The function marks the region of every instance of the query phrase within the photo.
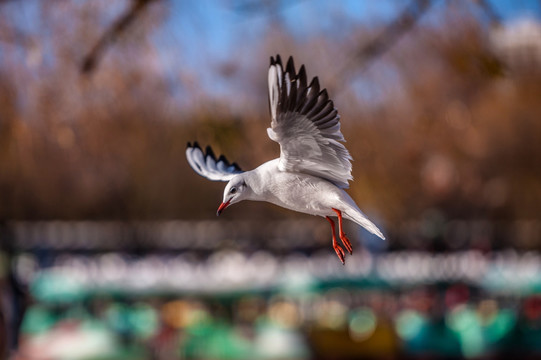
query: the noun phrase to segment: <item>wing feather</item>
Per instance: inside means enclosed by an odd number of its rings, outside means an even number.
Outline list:
[[[206,153],[204,153],[198,143],[194,142],[192,146],[191,142],[187,144],[186,155],[188,162],[195,172],[208,179],[214,181],[228,181],[237,174],[242,173],[242,171],[236,163],[231,163],[222,155],[217,159],[212,149],[208,145],[206,148]]]
[[[320,89],[319,79],[315,76],[307,86],[307,77],[304,64],[296,74],[293,58],[289,58],[284,70],[281,58],[278,54],[275,58],[271,57],[268,79],[269,83],[269,103],[272,120],[271,126],[267,131],[270,138],[280,144],[280,171],[295,171],[310,174],[324,178],[343,188],[348,188],[348,181],[352,179],[351,172],[351,156],[343,144],[344,138],[340,130],[340,117],[328,95],[326,89]]]

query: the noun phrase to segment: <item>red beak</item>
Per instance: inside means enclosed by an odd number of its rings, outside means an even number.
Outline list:
[[[223,210],[229,206],[231,200],[228,200],[228,201],[224,203],[222,202],[217,211],[217,216],[219,216],[222,212]]]

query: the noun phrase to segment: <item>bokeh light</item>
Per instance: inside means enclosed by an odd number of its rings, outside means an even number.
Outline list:
[[[61,0],[3,0],[0,9],[0,359],[106,359],[476,359],[541,358],[541,144],[541,7],[538,0],[466,1],[409,0],[347,1],[212,0],[201,2],[162,0]],[[299,214],[264,203],[242,202],[215,217],[225,184],[205,181],[194,173],[185,159],[186,143],[196,141],[248,170],[279,155],[279,147],[266,136],[269,123],[267,74],[268,58],[293,55],[297,69],[304,63],[309,80],[316,75],[339,112],[347,148],[353,158],[352,182],[346,191],[387,236],[385,242],[348,220],[343,226],[354,247],[343,266],[332,249],[330,227],[324,218]]]

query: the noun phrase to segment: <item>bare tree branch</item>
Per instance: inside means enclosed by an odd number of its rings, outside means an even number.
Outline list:
[[[475,2],[478,6],[482,8],[490,20],[492,25],[497,25],[501,24],[502,20],[501,16],[497,13],[492,5],[488,1],[484,0],[475,0]]]
[[[427,11],[433,3],[432,0],[413,0],[394,21],[384,28],[383,31],[370,42],[358,49],[338,72],[337,78],[343,80],[350,76],[352,69],[359,71],[367,68],[378,58],[391,48],[398,40],[415,26],[420,19]]]
[[[81,65],[81,73],[90,73],[96,68],[97,64],[108,46],[115,42],[122,33],[131,25],[150,3],[158,0],[132,0],[132,5],[128,11],[123,15],[107,30],[90,51],[84,58]]]

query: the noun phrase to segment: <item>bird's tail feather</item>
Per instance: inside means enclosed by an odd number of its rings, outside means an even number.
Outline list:
[[[353,208],[347,210],[344,214],[345,217],[352,221],[353,221],[361,226],[371,233],[379,237],[385,241],[385,237],[379,228],[372,222],[357,208]]]

